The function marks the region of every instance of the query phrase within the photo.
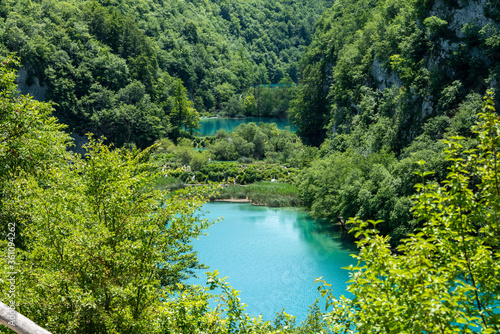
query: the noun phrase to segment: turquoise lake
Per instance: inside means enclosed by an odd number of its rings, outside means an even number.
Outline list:
[[[224,217],[222,221],[211,226],[207,231],[208,235],[194,241],[194,249],[199,252],[200,261],[211,268],[201,271],[199,280],[191,279],[190,283],[206,283],[204,272],[219,269],[219,277],[226,277],[232,287],[241,291],[240,298],[247,306],[246,312],[257,317],[261,313],[266,320],[272,320],[277,312],[284,308],[286,312],[297,317],[298,322],[306,319],[309,306],[320,296],[317,290],[319,284],[314,284],[315,279],[321,276],[331,285],[336,296],[347,295],[346,282],[349,278],[349,272],[341,268],[357,262],[349,255],[356,252],[355,244],[340,240],[340,233],[323,223],[316,222],[301,210],[289,208],[271,208],[247,204],[219,202],[204,204],[205,218],[213,219]]]
[[[255,122],[257,125],[259,122],[270,123],[276,123],[279,129],[283,130],[285,127],[290,126],[290,130],[294,133],[297,129],[295,125],[290,124],[287,119],[279,118],[268,118],[250,117],[241,119],[219,118],[202,118],[200,123],[201,127],[198,131],[200,136],[204,136],[215,135],[218,129],[223,129],[227,132],[231,131],[239,125],[245,123]]]

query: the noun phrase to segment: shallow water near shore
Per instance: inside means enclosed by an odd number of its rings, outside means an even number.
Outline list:
[[[302,210],[290,208],[271,208],[240,203],[215,202],[205,204],[202,209],[207,213],[206,218],[213,219],[224,217],[223,221],[214,224],[207,230],[208,234],[194,241],[194,249],[199,252],[200,261],[211,267],[199,273],[200,279],[190,279],[190,283],[203,284],[206,280],[204,272],[218,270],[221,277],[228,277],[227,281],[237,290],[241,290],[240,299],[248,306],[246,312],[257,317],[261,313],[266,320],[272,320],[277,312],[284,308],[286,312],[296,316],[298,322],[306,319],[309,308],[320,295],[317,291],[319,284],[314,284],[315,279],[321,276],[331,285],[335,296],[345,295],[349,272],[341,268],[357,262],[349,255],[356,252],[355,244],[340,239],[341,233],[323,222],[315,221]]]

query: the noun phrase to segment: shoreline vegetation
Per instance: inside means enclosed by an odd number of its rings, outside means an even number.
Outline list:
[[[196,137],[192,139],[184,138],[175,143],[166,138],[158,141],[151,157],[155,165],[161,170],[161,175],[154,182],[157,189],[171,191],[193,185],[199,185],[213,183],[222,185],[220,193],[210,200],[247,200],[255,205],[266,205],[270,207],[304,206],[304,202],[300,197],[296,177],[304,167],[308,167],[310,163],[318,154],[319,150],[304,146],[296,135],[287,130],[280,130],[275,123],[266,124],[250,122],[238,125],[233,131],[227,132],[219,130],[215,136]]]
[[[253,205],[273,207],[302,207],[303,203],[299,197],[298,193],[298,189],[295,185],[287,183],[262,181],[247,185],[228,185],[223,187],[218,195],[210,198],[209,201],[220,201],[240,203],[243,202],[251,203]]]
[[[246,185],[228,184],[221,184],[221,188],[218,194],[210,196],[207,200],[211,202],[222,202],[249,203],[257,206],[280,207],[305,207],[303,202],[300,198],[298,192],[298,188],[292,184],[283,182],[261,181]],[[171,177],[163,177],[155,181],[155,185],[157,189],[174,191],[179,189],[191,187],[197,187],[207,185],[200,183],[195,184],[185,183],[178,179]]]
[[[259,205],[251,202],[251,200],[247,198],[243,199],[229,198],[227,199],[214,198],[210,199],[210,202],[219,202],[238,203],[249,203],[253,205]]]
[[[207,119],[241,119],[252,118],[273,119],[284,119],[288,120],[288,116],[278,116],[266,115],[262,116],[256,115],[241,115],[240,117],[236,116],[225,116],[217,114],[213,115],[215,116],[200,116],[201,121],[202,120]]]

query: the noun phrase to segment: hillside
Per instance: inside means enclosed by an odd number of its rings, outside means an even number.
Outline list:
[[[464,0],[444,1],[397,1],[339,0],[318,21],[316,34],[302,61],[302,86],[294,108],[295,123],[300,127],[299,133],[313,144],[318,145],[326,138],[336,137],[335,142],[338,147],[344,145],[347,134],[358,132],[362,129],[365,134],[356,145],[358,149],[372,151],[379,148],[367,146],[363,141],[383,142],[385,146],[398,153],[421,133],[425,122],[437,116],[445,117],[447,124],[459,111],[459,107],[468,101],[473,101],[475,94],[484,95],[487,87],[498,87],[499,66],[500,6],[497,2]],[[378,126],[388,129],[384,132],[386,137],[370,139],[368,134],[373,134]],[[322,135],[318,137],[312,129],[322,128]],[[465,125],[459,134],[466,134],[470,126]]]
[[[265,2],[261,0],[236,1],[128,0],[7,0],[0,3],[0,223],[1,230],[0,283],[10,328],[17,330],[15,310],[53,333],[291,333],[500,333],[500,118],[496,110],[500,70],[500,3],[487,0],[360,0]],[[325,219],[350,231],[359,249],[348,282],[318,280],[318,301],[309,307],[304,323],[282,310],[271,320],[249,315],[239,292],[214,268],[207,275],[206,287],[189,283],[203,265],[193,243],[214,222],[199,211],[208,198],[249,198],[256,202],[279,206],[304,203],[313,218]],[[232,132],[218,131],[215,136],[192,138],[201,113],[238,114],[255,110],[255,90],[282,105],[279,114],[290,105],[290,116],[299,129],[297,135],[274,124],[241,124]],[[233,261],[281,285],[297,290],[296,280],[305,277],[303,267],[316,267],[292,251],[299,246],[277,244],[280,252],[267,251],[263,259],[281,261],[281,253],[290,251],[298,267],[282,270],[277,276],[251,264],[252,250],[260,246],[251,232],[235,231],[248,237],[250,249]],[[332,249],[330,225],[325,223],[327,240],[318,241],[324,227],[304,231],[294,238],[312,242],[309,250],[322,256],[318,242]],[[278,293],[264,281],[251,279],[253,285],[263,289],[263,303],[275,295],[302,305],[295,295]],[[95,132],[83,147],[85,155],[74,154],[69,133]],[[271,227],[251,213],[251,223],[291,238],[281,218]],[[331,285],[345,287],[350,294],[337,296]],[[226,236],[219,246],[232,242],[238,250],[240,243]],[[229,186],[220,191],[221,181]],[[2,327],[0,333],[12,333]]]
[[[262,0],[242,1],[95,1],[73,0],[65,2],[46,0],[38,2],[24,1],[4,1],[0,9],[0,54],[6,55],[15,50],[23,62],[18,83],[22,92],[30,92],[36,99],[55,101],[55,115],[73,131],[81,135],[89,131],[105,136],[116,145],[133,144],[143,148],[159,138],[177,139],[192,136],[200,113],[218,111],[225,115],[240,115],[255,107],[254,86],[281,82],[287,88],[296,80],[299,86],[282,90],[263,88],[258,95],[266,97],[269,107],[281,115],[287,111],[289,98],[294,95],[289,113],[304,143],[320,147],[318,160],[311,156],[297,180],[301,197],[313,216],[341,223],[350,216],[385,220],[379,230],[392,236],[394,243],[420,225],[410,215],[411,197],[415,192],[417,161],[427,160],[427,170],[435,170],[434,181],[445,180],[448,164],[442,154],[444,144],[439,140],[453,136],[473,137],[472,128],[487,88],[498,89],[500,42],[500,5],[486,0],[437,0],[433,1],[369,0],[299,1],[266,2]],[[226,156],[233,140],[229,137],[220,147]]]
[[[157,138],[169,136],[175,139],[184,125],[172,122],[172,112],[179,100],[188,98],[198,113],[219,111],[233,96],[239,96],[248,88],[259,84],[298,81],[297,60],[301,57],[304,47],[310,43],[316,19],[334,2],[330,0],[302,1],[290,0],[269,2],[261,0],[245,1],[164,1],[160,0],[124,1],[105,0],[101,1],[72,0],[63,2],[53,0],[33,1],[7,0],[0,4],[0,55],[5,56],[14,51],[20,57],[23,65],[19,85],[22,92],[32,94],[38,99],[56,102],[56,116],[72,130],[82,134],[89,131],[105,135],[119,146],[128,141],[144,147]],[[181,93],[177,80],[181,79],[186,91]]]
[[[435,172],[429,181],[444,181],[450,164],[442,153],[446,145],[440,140],[458,136],[473,138],[466,143],[471,148],[475,142],[473,128],[483,107],[482,99],[488,88],[494,90],[499,87],[500,4],[488,1],[398,1],[340,0],[318,20],[316,33],[301,62],[302,78],[290,112],[304,142],[321,147],[321,157],[299,176],[301,196],[314,216],[342,224],[351,216],[385,221],[377,227],[382,233],[390,235],[393,246],[408,233],[421,226],[410,214],[412,198],[416,191],[414,185],[422,181],[415,173],[422,170]],[[417,161],[427,161],[424,167],[417,165]]]

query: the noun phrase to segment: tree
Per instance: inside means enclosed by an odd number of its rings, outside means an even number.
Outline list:
[[[323,62],[316,67],[310,66],[311,67],[304,71],[304,81],[297,91],[296,98],[291,101],[291,107],[289,111],[290,121],[298,127],[298,133],[306,144],[318,146],[323,142],[327,134],[325,127],[325,121],[329,114],[328,109],[327,92],[325,88],[327,85],[327,79],[324,74],[326,65]]]
[[[224,288],[217,307],[212,311],[208,302],[213,297],[203,288],[181,284],[200,265],[189,241],[211,223],[201,218],[198,210],[204,199],[213,193],[197,187],[174,193],[155,191],[152,182],[159,175],[149,159],[150,149],[144,150],[113,149],[90,137],[85,159],[67,152],[69,136],[60,130],[64,128],[50,115],[53,110],[50,104],[38,102],[17,93],[14,84],[16,60],[11,55],[0,66],[0,157],[1,161],[0,186],[2,223],[13,222],[16,228],[2,235],[1,247],[9,250],[8,256],[0,256],[0,281],[1,297],[30,319],[54,333],[184,333],[189,329],[220,333],[233,333],[236,328],[262,333],[270,332],[273,328],[259,318],[251,318],[244,313],[244,304],[239,301],[238,293],[216,275],[210,275],[211,285]],[[15,284],[8,281],[15,274]],[[16,263],[9,260],[13,253]]]
[[[324,295],[328,295],[334,308],[327,316],[331,329],[337,333],[423,333],[498,333],[500,329],[500,250],[500,197],[498,160],[500,156],[500,119],[494,112],[492,94],[488,93],[486,105],[475,130],[479,140],[473,149],[467,150],[467,139],[458,136],[447,141],[446,158],[451,164],[447,178],[440,186],[435,183],[425,184],[425,177],[432,172],[420,172],[423,183],[416,186],[421,191],[414,198],[413,214],[424,223],[423,228],[408,236],[398,248],[396,254],[392,253],[388,239],[369,227],[379,222],[364,222],[354,218],[351,223],[356,225],[357,237],[363,236],[358,244],[361,248],[356,266],[351,266],[351,278],[348,290],[355,295],[353,299],[342,298],[338,300],[331,296],[327,285],[320,289]],[[419,166],[425,166],[422,160]]]
[[[198,188],[169,194],[153,189],[152,181],[160,175],[148,160],[149,150],[110,149],[101,142],[90,138],[85,159],[75,158],[68,164],[53,168],[43,183],[28,174],[13,184],[19,190],[9,203],[10,207],[20,213],[29,212],[26,222],[27,248],[18,269],[20,274],[19,294],[30,297],[19,301],[21,311],[43,327],[55,332],[78,333],[132,333],[155,332],[158,309],[167,291],[176,290],[178,284],[193,274],[193,269],[203,268],[189,242],[210,224],[195,214],[203,202],[203,194]]]
[[[192,106],[192,102],[188,100],[187,95],[187,90],[183,85],[181,79],[177,79],[174,85],[174,89],[172,98],[173,100],[173,108],[170,113],[170,121],[174,127],[174,133],[177,137],[181,136],[184,131],[187,131],[192,136],[194,131],[200,127],[200,118],[197,111]]]
[[[256,114],[257,106],[255,98],[253,94],[250,94],[246,96],[244,100],[244,104],[245,114],[250,116]]]
[[[9,232],[16,232],[16,246],[20,248],[23,244],[21,225],[16,223],[15,217],[4,205],[15,190],[11,183],[22,174],[28,173],[41,176],[50,165],[62,163],[68,156],[66,149],[71,138],[61,130],[66,126],[57,123],[56,119],[50,115],[55,111],[50,104],[37,101],[26,95],[19,95],[14,82],[16,75],[15,67],[19,66],[19,62],[15,56],[9,55],[0,64],[0,216],[2,232],[2,240],[8,235],[7,224],[13,222],[17,230]]]
[[[229,161],[236,160],[238,157],[238,153],[236,150],[235,146],[226,138],[225,138],[215,142],[214,144],[210,146],[210,151],[213,155],[216,160]]]
[[[228,117],[235,117],[240,118],[244,116],[245,110],[244,105],[238,96],[232,96],[227,102],[223,103],[223,109],[221,112],[221,116]]]
[[[16,75],[15,67],[20,66],[19,60],[14,55],[10,55],[0,63],[0,167],[0,179],[11,176],[20,169],[29,170],[35,172],[39,169],[43,169],[42,165],[48,161],[53,161],[65,154],[60,145],[68,141],[69,137],[60,131],[66,126],[56,123],[56,119],[50,116],[54,110],[50,104],[37,101],[26,95],[19,95],[14,82]]]

